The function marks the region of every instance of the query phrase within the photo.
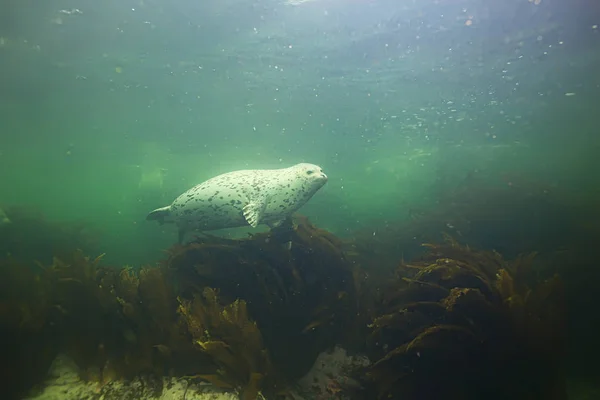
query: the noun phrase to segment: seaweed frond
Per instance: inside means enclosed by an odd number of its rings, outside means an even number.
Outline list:
[[[207,380],[220,387],[240,389],[244,400],[256,399],[259,392],[274,390],[268,385],[274,385],[276,378],[268,352],[264,345],[261,333],[256,323],[250,319],[245,301],[239,299],[230,304],[224,306],[219,303],[217,290],[210,288],[205,288],[202,294],[195,295],[192,301],[179,298],[179,312],[184,321],[193,340],[200,350],[208,355],[217,367],[215,374],[204,374],[197,377]]]

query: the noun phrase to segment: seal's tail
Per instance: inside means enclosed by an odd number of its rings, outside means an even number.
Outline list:
[[[172,222],[170,219],[171,215],[171,210],[170,206],[166,206],[166,207],[159,208],[152,211],[147,215],[146,220],[157,220],[161,225],[165,223]]]

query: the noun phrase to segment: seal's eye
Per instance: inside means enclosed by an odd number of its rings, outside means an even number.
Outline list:
[[[307,173],[305,174],[310,175],[314,173],[314,171],[313,170],[309,170],[305,172]]]

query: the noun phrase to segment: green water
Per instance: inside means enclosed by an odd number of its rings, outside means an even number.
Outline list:
[[[302,161],[322,165],[330,182],[300,211],[317,224],[342,236],[387,221],[402,221],[410,209],[434,203],[441,188],[456,186],[472,173],[499,185],[535,185],[556,194],[560,201],[591,205],[598,200],[598,106],[600,98],[600,13],[595,2],[525,1],[418,1],[316,0],[293,4],[275,0],[179,1],[56,1],[12,0],[0,5],[0,203],[28,205],[57,220],[82,220],[101,231],[101,246],[110,262],[137,264],[156,261],[176,238],[175,230],[144,221],[148,211],[167,204],[188,188],[215,175],[237,169],[286,167]]]

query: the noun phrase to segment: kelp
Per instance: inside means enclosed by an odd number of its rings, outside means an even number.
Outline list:
[[[17,393],[41,378],[56,354],[63,353],[73,359],[83,379],[104,385],[113,380],[147,376],[175,375],[192,377],[240,391],[244,399],[256,399],[260,393],[271,396],[281,395],[292,381],[306,373],[319,353],[344,340],[354,323],[362,300],[355,294],[360,288],[360,273],[346,255],[341,242],[328,232],[314,227],[303,218],[288,230],[255,235],[246,239],[230,240],[206,235],[187,245],[170,248],[168,259],[159,266],[113,268],[101,265],[102,257],[88,257],[80,249],[62,257],[54,257],[50,263],[27,263],[15,258],[1,260],[4,287],[0,296],[1,322],[5,332],[11,332],[15,352],[7,365],[18,364],[19,357],[33,349],[32,362],[39,366],[39,373],[15,389]],[[12,367],[15,375],[25,376],[25,364],[22,369]],[[26,341],[23,332],[31,332]]]
[[[356,241],[344,241],[298,217],[290,227],[235,240],[203,235],[187,245],[173,245],[167,259],[157,266],[115,268],[102,265],[102,257],[89,257],[80,249],[38,264],[15,257],[0,258],[0,324],[5,340],[2,344],[4,390],[15,397],[40,380],[57,353],[66,353],[78,366],[84,379],[103,385],[113,380],[155,376],[158,392],[164,375],[185,376],[239,392],[244,400],[279,397],[312,366],[320,353],[340,344],[353,351],[367,351],[372,365],[358,372],[363,398],[448,398],[464,399],[527,398],[562,399],[564,381],[560,366],[564,356],[564,295],[559,277],[542,278],[534,265],[535,253],[508,262],[499,253],[474,250],[449,238],[442,245],[428,244],[422,257],[402,262],[391,278],[377,269],[377,252],[362,252]],[[521,385],[526,375],[528,387]]]
[[[217,366],[217,370],[211,374],[200,374],[195,377],[208,381],[220,388],[240,390],[242,400],[254,400],[262,393],[274,394],[284,389],[287,385],[281,383],[281,379],[273,367],[268,351],[264,345],[261,333],[256,323],[249,318],[246,301],[238,300],[224,306],[218,303],[217,291],[211,288],[205,288],[202,294],[195,294],[194,298],[190,301],[179,299],[179,312],[185,323],[192,338],[198,349],[208,355],[213,362]]]
[[[296,379],[304,375],[311,367],[319,353],[333,346],[347,333],[357,314],[357,300],[351,260],[346,256],[342,242],[329,232],[316,228],[304,218],[298,218],[292,228],[283,233],[277,232],[261,233],[242,239],[233,240],[204,235],[187,245],[173,247],[165,265],[174,275],[183,298],[191,298],[205,287],[217,288],[222,302],[232,302],[238,299],[245,301],[250,317],[257,323],[274,364],[278,365],[287,379]]]
[[[424,245],[429,251],[420,258],[408,264],[403,262],[397,272],[397,280],[389,286],[381,303],[382,314],[373,320],[368,341],[373,364],[361,373],[366,389],[365,398],[392,398],[521,399],[566,399],[562,368],[565,344],[564,296],[560,279],[556,276],[537,282],[533,268],[534,254],[524,255],[511,262],[505,260],[496,252],[477,251],[460,245],[450,237],[443,245]]]
[[[29,388],[44,378],[47,371],[56,356],[57,330],[53,323],[64,311],[52,303],[49,294],[52,290],[50,282],[40,279],[34,271],[13,258],[9,257],[0,261],[0,334],[1,340],[0,344],[2,356],[0,380],[5,398],[16,398]]]
[[[127,267],[121,270],[100,266],[101,256],[94,258],[84,256],[82,251],[76,251],[67,259],[54,258],[52,264],[47,266],[39,263],[36,270],[10,258],[0,261],[1,280],[0,303],[3,311],[0,315],[3,336],[13,338],[3,344],[10,355],[14,351],[14,359],[6,358],[7,363],[14,363],[10,371],[17,370],[24,355],[29,354],[29,348],[36,349],[25,368],[33,369],[29,365],[39,366],[39,375],[33,380],[40,379],[58,353],[63,353],[73,359],[79,368],[82,378],[104,384],[112,380],[130,378],[140,374],[153,374],[162,376],[173,360],[169,357],[170,347],[186,349],[181,351],[184,355],[192,346],[178,330],[175,297],[162,269],[146,267],[137,272]],[[17,392],[29,385],[21,385],[6,384]],[[22,370],[18,376],[27,376]]]

